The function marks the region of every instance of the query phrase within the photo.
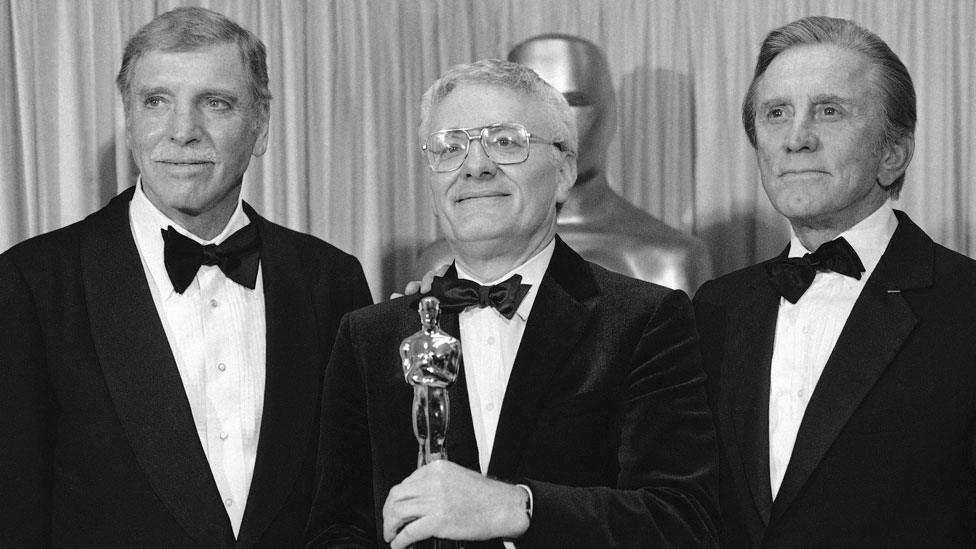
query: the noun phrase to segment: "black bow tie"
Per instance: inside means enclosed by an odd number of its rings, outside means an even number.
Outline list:
[[[795,304],[812,283],[817,271],[833,271],[860,280],[861,274],[865,270],[856,252],[843,237],[822,244],[814,253],[808,253],[801,257],[782,258],[767,264],[766,269],[773,287],[790,302]]]
[[[219,245],[212,244],[202,245],[178,232],[171,226],[161,231],[164,241],[164,263],[175,291],[181,295],[192,282],[201,265],[216,265],[231,280],[250,289],[255,288],[260,255],[260,240],[255,224],[251,223],[236,232]]]
[[[493,286],[482,286],[471,280],[440,277],[434,277],[431,287],[431,295],[438,298],[441,304],[441,309],[446,312],[459,312],[470,306],[475,305],[479,307],[493,307],[507,319],[511,319],[517,310],[518,306],[529,290],[531,285],[520,284],[522,277],[518,275],[514,275],[508,279]]]

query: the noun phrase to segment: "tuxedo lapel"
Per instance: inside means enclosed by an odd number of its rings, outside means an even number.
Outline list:
[[[585,262],[556,236],[556,247],[533,304],[516,356],[501,410],[488,471],[488,475],[504,479],[512,479],[517,475],[526,440],[536,426],[535,420],[546,400],[551,379],[556,376],[581,336],[591,314],[586,301],[597,293],[595,283]]]
[[[769,402],[770,370],[780,297],[769,283],[764,269],[759,269],[738,307],[726,313],[735,321],[727,323],[733,328],[728,337],[727,370],[722,374],[723,392],[728,397],[720,405],[720,413],[724,416],[719,425],[731,427],[721,434],[727,445],[737,448],[738,463],[729,464],[744,475],[751,498],[746,497],[742,505],[752,504],[768,525],[772,501],[769,471],[768,407]]]
[[[311,294],[310,282],[302,276],[303,270],[298,253],[281,235],[279,231],[245,204],[245,210],[252,222],[257,223],[262,244],[261,263],[265,301],[266,332],[265,389],[260,435],[251,486],[239,536],[240,540],[258,539],[295,489],[295,482],[306,457],[313,424],[319,411],[319,392],[309,389],[321,385],[321,378],[331,349],[324,349],[316,330],[318,323],[309,298]]]
[[[804,414],[787,470],[773,508],[773,517],[780,516],[790,505],[818,465],[846,423],[899,351],[915,325],[916,317],[900,291],[929,286],[932,282],[933,242],[901,212],[897,212],[899,225],[876,269],[866,284],[854,306],[824,369]]]
[[[132,188],[116,197],[108,206],[90,217],[81,241],[83,278],[93,341],[111,397],[134,453],[159,498],[188,534],[209,545],[233,544],[233,534],[196,431],[192,415],[175,360],[154,303],[128,221],[128,206],[133,193]]]
[[[458,376],[454,384],[449,388],[450,402],[450,417],[446,442],[449,460],[472,470],[480,471],[480,461],[467,392],[466,373],[462,356]],[[441,329],[460,340],[459,317],[457,313],[449,313],[442,316]]]

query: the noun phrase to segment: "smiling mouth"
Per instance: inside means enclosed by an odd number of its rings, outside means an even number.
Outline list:
[[[463,195],[457,198],[454,202],[458,204],[471,200],[481,199],[500,198],[507,197],[511,195],[507,193],[498,193],[483,193],[479,194]]]
[[[783,177],[792,175],[796,176],[805,175],[826,175],[828,172],[822,170],[812,169],[807,170],[787,170],[780,173],[780,177]]]

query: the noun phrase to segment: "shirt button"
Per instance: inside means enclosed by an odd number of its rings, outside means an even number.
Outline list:
[[[210,306],[213,308],[217,308],[219,304],[219,302],[215,299],[211,299],[209,302]]]
[[[220,371],[225,371],[226,369],[227,368],[225,363],[220,363],[217,365],[217,369]]]
[[[488,345],[493,345],[495,342],[495,338],[493,337],[488,337],[486,341]]]
[[[488,411],[492,411],[494,408],[494,403],[489,402],[489,403],[486,404],[486,408]]]
[[[224,502],[225,506],[230,507],[233,505],[233,500],[232,498],[228,498],[224,500]]]
[[[219,438],[222,440],[226,440],[229,436],[229,434],[225,431],[221,431],[219,435]]]

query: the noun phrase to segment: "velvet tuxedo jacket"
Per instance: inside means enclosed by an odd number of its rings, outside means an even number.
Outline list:
[[[557,237],[556,248],[530,312],[503,402],[488,473],[492,478],[528,483],[534,494],[534,512],[529,531],[515,543],[520,547],[705,547],[715,544],[715,449],[690,302],[684,293],[627,278],[584,261]],[[325,378],[321,438],[324,479],[310,519],[310,546],[383,546],[381,510],[390,489],[415,470],[418,451],[411,420],[412,389],[404,380],[397,349],[402,339],[420,329],[416,295],[365,308],[345,316]],[[446,443],[449,459],[470,469],[480,470],[462,363],[460,377],[450,389],[450,421]],[[458,338],[458,315],[444,313],[441,328]],[[467,545],[501,547],[499,540]]]
[[[322,377],[342,314],[372,301],[358,260],[319,240],[270,223],[246,208],[261,237],[267,332],[266,384],[259,444],[245,515],[236,541],[195,428],[185,391],[146,279],[128,222],[131,188],[81,222],[21,243],[0,256],[0,527],[0,547],[62,546],[67,547],[298,547],[313,497]]]
[[[720,447],[720,497],[726,547],[976,547],[976,469],[974,463],[976,392],[976,262],[936,244],[903,213],[896,211],[899,223],[892,240],[856,302],[809,401],[780,490],[773,502],[770,490],[768,420],[770,366],[780,297],[769,283],[762,263],[702,285],[694,300]]]

